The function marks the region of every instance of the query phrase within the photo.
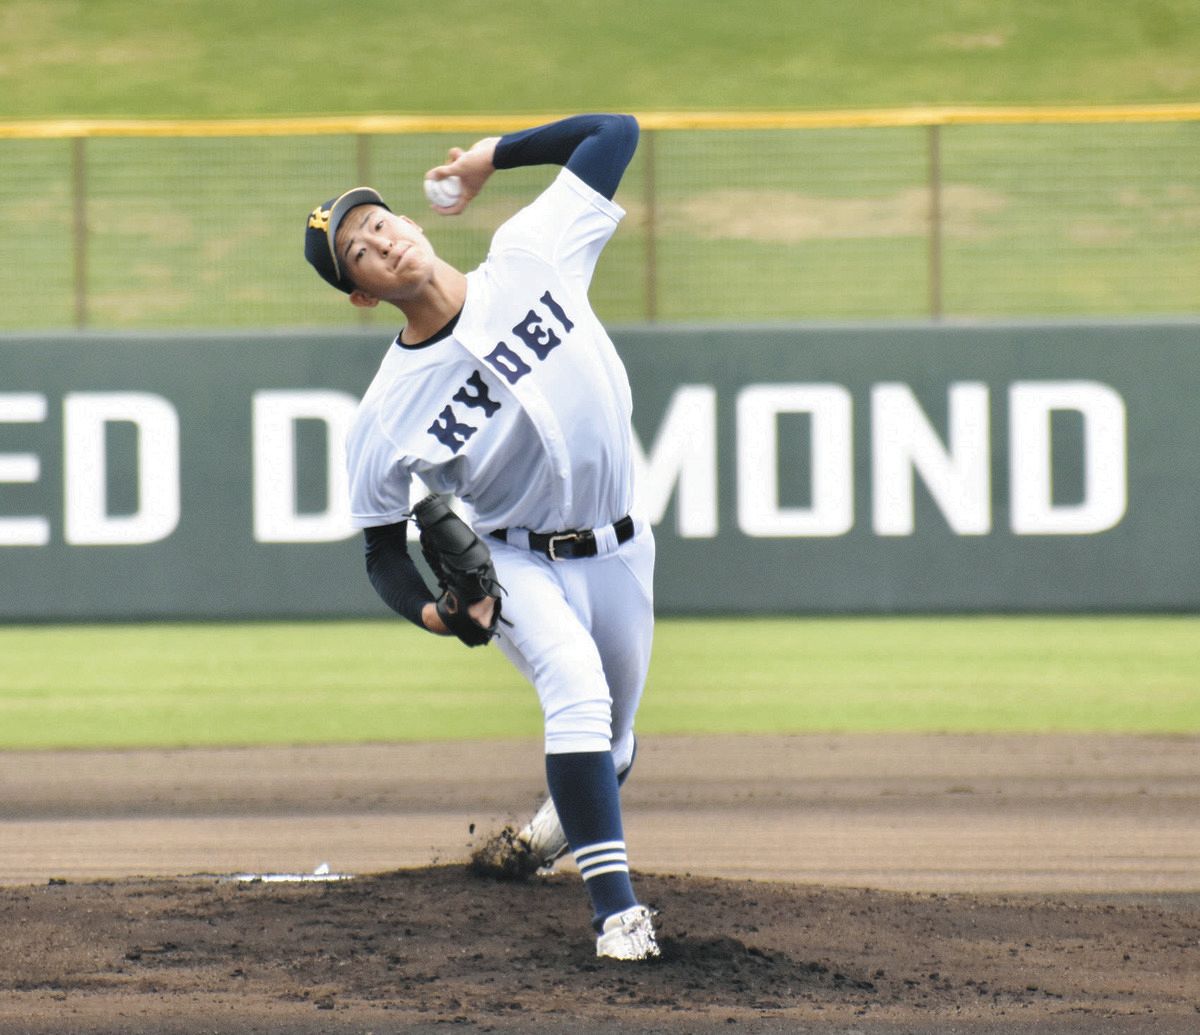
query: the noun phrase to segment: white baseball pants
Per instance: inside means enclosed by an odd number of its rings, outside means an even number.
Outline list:
[[[655,547],[652,530],[646,522],[637,518],[635,536],[612,552],[601,556],[553,561],[540,553],[506,543],[489,540],[498,577],[505,590],[502,608],[503,619],[497,639],[502,651],[535,688],[543,710],[546,754],[611,751],[618,773],[630,764],[634,748],[633,725],[648,671],[653,634],[653,574]]]

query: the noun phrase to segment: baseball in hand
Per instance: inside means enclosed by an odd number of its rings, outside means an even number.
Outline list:
[[[460,200],[462,193],[462,186],[461,179],[456,176],[450,176],[440,180],[428,179],[424,180],[424,190],[428,199],[436,208],[448,208],[453,206]]]

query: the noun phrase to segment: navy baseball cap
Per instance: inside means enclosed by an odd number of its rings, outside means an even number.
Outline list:
[[[335,248],[337,231],[342,220],[351,209],[366,204],[375,204],[391,211],[376,191],[368,187],[359,187],[348,191],[316,208],[308,216],[305,235],[305,257],[326,282],[348,294],[354,290],[354,285],[343,272]]]

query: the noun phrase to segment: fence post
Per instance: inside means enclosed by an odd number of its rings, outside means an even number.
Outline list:
[[[72,231],[73,249],[73,282],[75,327],[81,330],[86,328],[88,318],[87,307],[87,255],[88,237],[86,199],[86,168],[85,137],[72,137],[71,164],[73,227]]]
[[[941,318],[943,309],[942,288],[942,201],[940,128],[936,123],[928,126],[928,153],[929,209],[928,300],[930,317],[936,320]]]
[[[643,187],[644,195],[643,199],[644,211],[643,227],[644,237],[644,278],[645,318],[647,322],[655,322],[658,314],[657,259],[657,199],[655,146],[657,130],[645,130],[642,135],[642,152],[644,164]]]

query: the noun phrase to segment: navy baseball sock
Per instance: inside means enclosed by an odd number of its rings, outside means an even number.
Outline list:
[[[593,922],[598,930],[605,918],[638,904],[630,880],[621,818],[618,783],[610,752],[585,752],[546,755],[547,783],[561,823],[590,896],[595,915]]]

